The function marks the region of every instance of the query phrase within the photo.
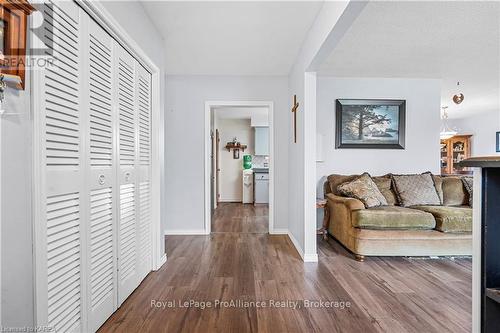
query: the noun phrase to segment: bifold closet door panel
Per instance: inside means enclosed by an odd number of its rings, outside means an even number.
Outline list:
[[[136,60],[124,49],[115,42],[115,81],[117,85],[115,101],[117,107],[118,121],[119,168],[118,169],[119,191],[118,254],[118,303],[121,304],[139,284],[140,280],[137,262],[138,232],[138,190],[136,182],[138,178],[136,161],[138,153],[137,134],[137,99],[135,86],[136,76]]]
[[[116,121],[113,109],[113,48],[114,40],[95,22],[86,13],[82,13],[82,18],[85,28],[85,63],[86,71],[83,77],[86,86],[85,95],[85,104],[88,111],[87,126],[87,153],[86,176],[87,193],[89,200],[89,222],[86,229],[87,235],[86,253],[88,257],[87,264],[87,281],[88,291],[87,295],[88,323],[89,331],[95,332],[117,308],[117,292],[116,211],[117,207],[115,139],[116,133]]]
[[[40,218],[35,223],[37,234],[36,252],[37,278],[36,282],[37,298],[37,321],[39,325],[47,325],[54,328],[56,332],[78,332],[85,329],[84,302],[86,291],[83,274],[85,264],[82,258],[84,237],[82,223],[88,219],[85,209],[86,201],[83,185],[83,166],[84,166],[82,133],[83,119],[81,111],[82,89],[80,77],[82,72],[81,62],[82,54],[80,33],[81,23],[78,6],[73,2],[45,2],[38,5],[38,9],[44,13],[44,35],[42,39],[46,46],[47,54],[55,59],[53,66],[46,68],[41,75],[37,93],[38,99],[36,112],[40,112],[41,128],[34,129],[39,131],[41,154],[40,177],[39,182],[41,195],[38,202]]]
[[[139,177],[138,181],[139,195],[138,244],[138,268],[140,281],[152,270],[152,256],[151,211],[151,114],[151,75],[145,68],[138,64],[137,69],[136,91],[138,104],[138,124],[139,158]]]

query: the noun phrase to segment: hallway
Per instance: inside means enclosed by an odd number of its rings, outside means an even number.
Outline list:
[[[168,261],[159,271],[150,273],[143,282],[102,327],[99,332],[332,332],[471,332],[471,259],[446,259],[432,260],[386,257],[369,258],[363,263],[353,260],[343,247],[331,238],[325,241],[318,238],[319,263],[303,263],[287,236],[252,233],[219,232],[208,236],[167,236],[166,241]],[[215,301],[264,301],[268,307],[216,306]],[[306,300],[336,302],[349,302],[351,307],[305,307]],[[234,230],[251,230],[242,227],[248,219],[243,209],[228,204],[227,209],[233,209],[237,214]],[[269,306],[272,300],[298,302],[298,308],[280,308]],[[201,307],[202,302],[211,302],[211,306]],[[184,302],[200,302],[189,305]]]
[[[264,204],[257,205],[236,203],[219,203],[212,218],[212,224],[211,229],[212,233],[256,233],[260,234],[268,232],[269,210],[268,205]]]

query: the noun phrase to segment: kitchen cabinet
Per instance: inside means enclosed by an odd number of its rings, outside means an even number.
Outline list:
[[[254,147],[255,151],[254,155],[268,156],[269,154],[269,127],[255,127],[254,129],[255,133],[254,142]]]
[[[268,204],[269,202],[269,174],[267,173],[255,172],[254,175],[254,189],[255,193],[254,198],[254,203],[257,204]]]

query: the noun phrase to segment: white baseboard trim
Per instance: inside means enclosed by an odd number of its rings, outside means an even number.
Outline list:
[[[299,243],[296,239],[291,232],[286,233],[302,259],[303,261],[304,259],[304,252]]]
[[[283,229],[277,228],[276,228],[271,232],[269,232],[270,234],[275,235],[288,235],[288,229],[282,228]]]
[[[166,262],[167,260],[167,256],[165,252],[160,259],[160,260],[157,267],[156,267],[155,271],[159,270]]]
[[[181,230],[175,229],[177,230],[164,230],[164,235],[206,235],[206,233],[204,229],[197,229]]]
[[[290,231],[287,234],[290,239],[292,243],[295,247],[301,258],[304,262],[318,262],[318,255],[313,253],[314,254],[305,254],[302,248],[297,240]]]
[[[303,258],[304,262],[318,262],[318,255],[316,254],[305,254]]]
[[[219,201],[219,202],[230,203],[242,203],[242,199],[240,198],[236,198],[230,199],[232,198],[227,199],[229,198],[223,198],[225,199],[220,198]]]

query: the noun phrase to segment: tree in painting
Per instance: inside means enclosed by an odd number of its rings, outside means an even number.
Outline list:
[[[342,116],[343,140],[348,141],[391,141],[397,138],[397,107],[391,106],[369,105],[345,105]]]

